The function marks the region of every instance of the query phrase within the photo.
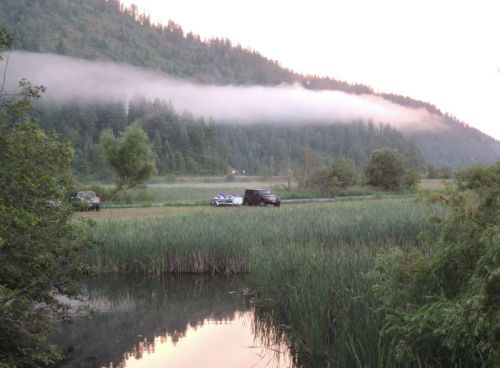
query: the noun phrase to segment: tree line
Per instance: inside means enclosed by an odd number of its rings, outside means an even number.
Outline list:
[[[70,141],[75,151],[75,172],[79,178],[86,180],[109,180],[112,174],[105,161],[100,143],[102,131],[109,130],[117,136],[136,121],[146,133],[151,143],[157,169],[160,175],[202,175],[225,174],[229,169],[250,175],[283,175],[287,169],[298,169],[305,166],[305,157],[309,151],[313,152],[324,165],[329,165],[335,156],[344,156],[351,159],[359,166],[365,163],[374,149],[384,147],[392,148],[401,153],[418,152],[415,143],[388,125],[359,121],[349,124],[336,122],[326,125],[299,126],[280,124],[258,124],[246,125],[217,124],[212,120],[199,119],[188,112],[178,114],[171,103],[159,100],[149,101],[137,96],[127,104],[123,102],[93,102],[74,101],[63,104],[39,102],[34,109],[35,116],[45,130],[55,132]]]

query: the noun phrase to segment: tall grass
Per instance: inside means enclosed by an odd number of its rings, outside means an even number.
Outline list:
[[[159,274],[167,272],[202,273],[243,273],[253,268],[252,255],[272,256],[275,250],[290,244],[298,244],[301,248],[334,249],[340,246],[352,248],[364,244],[379,245],[415,243],[418,234],[425,228],[427,221],[423,208],[409,200],[375,200],[369,201],[332,204],[289,206],[278,208],[230,208],[190,213],[173,217],[158,218],[133,221],[99,223],[92,234],[99,239],[102,245],[91,250],[88,255],[90,263],[105,272]]]
[[[286,340],[298,366],[337,366],[342,367],[391,366],[393,353],[388,342],[379,336],[383,317],[377,312],[378,302],[371,289],[378,277],[371,272],[377,253],[389,246],[418,247],[418,234],[429,227],[424,207],[407,199],[377,200],[294,206],[284,206],[280,208],[230,208],[188,214],[180,216],[131,222],[111,222],[98,224],[94,235],[102,240],[102,245],[88,253],[89,262],[104,272],[159,274],[167,272],[250,274],[248,279],[258,298],[256,328]]]
[[[275,257],[260,257],[256,262],[255,270],[250,278],[252,287],[260,298],[262,304],[256,310],[256,326],[266,331],[274,331],[270,335],[279,336],[286,341],[291,351],[295,353],[297,365],[309,367],[324,366],[353,367],[388,366],[392,355],[389,344],[381,339],[380,332],[383,321],[383,315],[377,311],[378,301],[371,288],[378,279],[372,272],[376,255],[380,248],[365,245],[350,249],[344,246],[333,250],[304,248],[299,245],[291,245],[276,252]]]

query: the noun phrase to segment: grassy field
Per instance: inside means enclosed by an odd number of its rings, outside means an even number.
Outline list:
[[[165,178],[159,177],[148,183],[145,188],[129,190],[124,193],[120,193],[117,197],[111,195],[112,186],[106,185],[92,184],[82,185],[81,187],[87,190],[95,190],[104,200],[103,206],[124,205],[138,205],[142,206],[161,205],[173,206],[200,205],[209,205],[213,197],[220,192],[234,193],[243,196],[244,192],[246,188],[271,188],[275,190],[280,190],[283,186],[284,181],[281,177],[277,177],[265,180],[259,177],[239,177],[235,180],[227,181],[225,177],[213,176],[207,176],[203,177],[184,177],[178,178],[174,181],[167,181]]]
[[[271,335],[286,340],[298,363],[310,366],[373,366],[375,361],[384,366],[391,366],[390,358],[393,354],[389,344],[381,339],[380,331],[383,318],[377,310],[378,303],[372,289],[378,278],[373,269],[377,255],[392,247],[412,248],[419,245],[418,234],[429,227],[426,207],[409,199],[380,199],[373,200],[337,202],[321,204],[301,204],[287,205],[280,208],[217,208],[204,207],[121,209],[114,212],[116,216],[98,218],[96,227],[88,230],[101,244],[87,253],[88,261],[102,272],[134,274],[199,273],[248,274],[248,281],[258,297],[258,318],[255,322],[259,331],[274,330]],[[105,211],[93,216],[104,216]]]
[[[452,179],[423,179],[419,184],[419,190],[430,191],[437,191],[446,189],[446,186],[454,182],[454,180]]]
[[[176,184],[160,184],[152,185],[142,189],[130,190],[125,193],[121,193],[118,198],[110,199],[104,197],[103,207],[108,208],[119,205],[150,206],[203,206],[210,205],[211,199],[220,192],[233,193],[243,197],[246,188],[263,188],[270,189],[279,196],[282,200],[297,199],[334,198],[338,197],[365,196],[369,195],[382,197],[389,195],[405,195],[411,193],[407,191],[389,192],[367,187],[354,187],[344,191],[329,193],[325,193],[316,191],[295,189],[291,191],[286,191],[283,186],[263,183],[216,183],[212,184],[208,183],[192,183]],[[100,191],[95,188],[88,188],[94,190],[101,195]]]
[[[386,199],[320,204],[298,204],[275,208],[240,207],[236,208],[200,208],[122,209],[106,214],[109,210],[93,213],[94,218],[101,219],[96,228],[89,230],[105,245],[95,249],[89,255],[90,262],[105,271],[161,274],[165,272],[218,272],[233,273],[244,272],[252,268],[250,253],[263,254],[272,249],[296,244],[303,247],[316,246],[327,249],[365,245],[387,245],[415,243],[417,236],[425,227],[427,223],[425,212],[421,206],[406,199]],[[239,264],[235,266],[232,257],[237,257]],[[136,219],[148,215],[148,219]]]
[[[300,190],[294,184],[292,191],[285,191],[285,178],[275,177],[266,181],[259,177],[238,177],[233,181],[228,181],[223,177],[187,177],[185,178],[178,178],[173,182],[167,182],[165,178],[157,178],[148,184],[146,188],[130,190],[113,198],[110,194],[111,187],[92,185],[84,186],[89,190],[94,190],[104,198],[103,207],[108,208],[121,205],[146,206],[204,206],[209,205],[212,198],[220,192],[234,193],[243,196],[246,188],[268,188],[280,196],[282,200],[295,199],[308,199],[374,195],[381,197],[389,195],[404,195],[412,193],[410,190],[389,192],[370,187],[356,186],[343,191],[331,193],[326,193],[310,190]],[[444,190],[447,180],[433,180],[423,179],[419,185],[419,190],[426,191]]]

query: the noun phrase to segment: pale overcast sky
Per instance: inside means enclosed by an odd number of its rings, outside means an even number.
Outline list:
[[[153,20],[165,23],[170,19],[181,25],[185,33],[192,32],[204,38],[219,37],[228,38],[234,43],[256,50],[266,57],[279,61],[282,65],[300,73],[329,76],[352,83],[364,83],[379,91],[401,94],[433,103],[443,110],[500,140],[500,1],[496,0],[420,0],[416,1],[394,0],[310,0],[306,1],[284,0],[257,0],[249,1],[227,0],[123,0],[124,5],[137,4],[140,10],[150,14]]]

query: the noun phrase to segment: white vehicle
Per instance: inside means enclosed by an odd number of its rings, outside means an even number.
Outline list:
[[[100,210],[101,202],[100,198],[95,192],[91,191],[78,191],[80,192],[73,193],[70,197],[70,201],[74,201],[75,203],[79,203],[79,206],[83,207],[86,209],[90,209],[98,211]]]
[[[243,198],[233,193],[218,193],[212,200],[211,204],[216,207],[221,206],[238,206],[242,205],[243,201]]]

